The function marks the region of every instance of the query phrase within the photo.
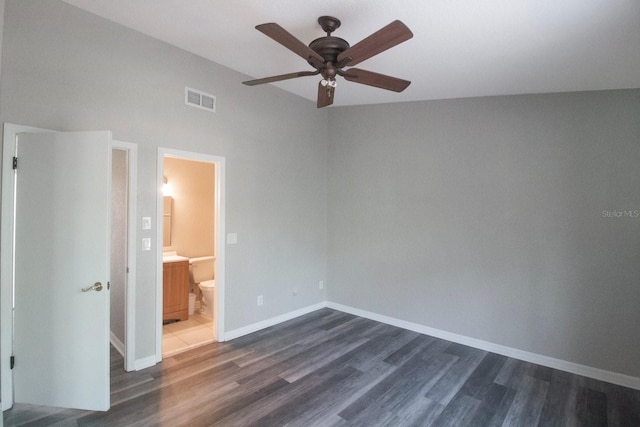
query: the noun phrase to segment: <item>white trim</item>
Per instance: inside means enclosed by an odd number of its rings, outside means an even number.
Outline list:
[[[387,316],[332,302],[327,302],[326,307],[333,309],[394,326],[450,341],[524,361],[529,362],[610,383],[634,389],[640,390],[640,378],[604,370],[526,351],[445,331]]]
[[[155,365],[156,363],[156,359],[155,355],[153,355],[140,359],[136,360],[134,364],[134,370],[137,371],[151,367]]]
[[[159,147],[157,158],[157,185],[156,208],[156,218],[162,218],[163,201],[162,194],[164,171],[164,157],[171,157],[215,164],[215,245],[216,267],[215,271],[216,277],[214,319],[214,340],[219,341],[224,341],[225,299],[225,238],[226,234],[225,225],[225,202],[226,198],[225,191],[225,157]],[[156,219],[156,347],[155,362],[162,362],[162,308],[163,304],[162,285],[162,254],[163,230]]]
[[[112,149],[118,149],[127,151],[128,173],[128,188],[127,192],[128,198],[127,204],[128,208],[127,217],[127,265],[128,269],[126,285],[125,302],[125,351],[123,354],[125,366],[124,367],[125,371],[130,371],[134,370],[135,353],[135,318],[136,308],[135,304],[136,286],[137,237],[136,239],[137,222],[137,144],[127,142],[112,140]]]
[[[13,407],[13,377],[10,368],[10,359],[13,349],[13,279],[14,249],[13,245],[14,227],[14,204],[15,174],[12,168],[12,161],[15,151],[17,134],[27,132],[33,133],[54,132],[45,129],[5,123],[3,133],[2,201],[0,233],[0,262],[2,266],[0,270],[0,375],[1,379],[0,392],[1,409],[5,410]]]
[[[227,341],[235,339],[281,323],[309,313],[323,308],[327,307],[327,302],[321,302],[316,304],[309,306],[290,312],[268,319],[233,330],[229,331],[224,334],[224,340]]]
[[[125,357],[125,344],[120,341],[116,335],[111,331],[110,332],[110,342],[119,353],[124,357]]]

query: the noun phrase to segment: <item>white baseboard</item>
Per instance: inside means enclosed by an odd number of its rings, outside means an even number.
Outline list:
[[[450,341],[524,361],[607,382],[634,389],[640,390],[640,378],[575,363],[513,348],[445,331],[387,316],[332,302],[327,302],[326,307],[383,323]]]
[[[156,363],[156,359],[155,355],[153,355],[141,359],[137,359],[134,364],[134,370],[138,371],[155,365]]]
[[[278,324],[326,307],[383,323],[461,344],[524,361],[607,382],[625,387],[640,390],[640,378],[601,369],[522,350],[478,339],[379,314],[341,304],[325,301],[268,319],[230,331],[224,333],[224,337],[218,341],[228,341]],[[136,361],[135,368],[138,370],[155,365],[156,359],[153,356]]]
[[[119,353],[125,358],[125,346],[111,330],[110,332],[110,342]]]
[[[295,318],[322,308],[327,307],[326,302],[323,302],[309,306],[287,313],[268,319],[233,330],[224,333],[224,337],[218,341],[228,341],[266,328]]]

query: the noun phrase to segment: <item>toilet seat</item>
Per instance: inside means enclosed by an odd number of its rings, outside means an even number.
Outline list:
[[[200,287],[205,288],[215,288],[215,280],[207,280],[200,283],[199,284]]]

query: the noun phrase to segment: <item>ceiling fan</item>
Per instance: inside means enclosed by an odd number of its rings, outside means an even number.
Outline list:
[[[348,81],[398,92],[402,92],[412,82],[393,77],[357,68],[343,68],[353,66],[413,37],[412,33],[407,26],[400,21],[396,20],[372,34],[353,46],[343,39],[330,34],[342,25],[339,19],[328,16],[320,16],[318,22],[327,35],[314,40],[307,46],[279,25],[275,23],[259,24],[255,28],[303,58],[313,67],[316,71],[302,71],[242,82],[243,84],[251,86],[274,82],[306,76],[321,75],[322,79],[318,85],[317,107],[321,108],[332,105],[336,87],[336,76],[341,76]]]

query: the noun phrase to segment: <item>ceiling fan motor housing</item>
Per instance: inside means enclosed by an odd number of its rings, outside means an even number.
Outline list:
[[[331,36],[327,36],[316,39],[309,44],[309,47],[323,57],[325,65],[329,63],[336,64],[338,55],[350,47],[348,42],[341,38]],[[312,62],[308,63],[313,66]]]
[[[348,42],[341,38],[331,36],[331,33],[340,27],[341,23],[339,19],[329,16],[322,16],[318,18],[318,22],[322,28],[328,35],[314,40],[309,44],[310,48],[321,56],[324,60],[324,67],[318,68],[326,79],[333,79],[336,74],[336,70],[333,65],[337,63],[337,59],[338,55],[350,47]],[[317,67],[309,60],[310,65]]]

